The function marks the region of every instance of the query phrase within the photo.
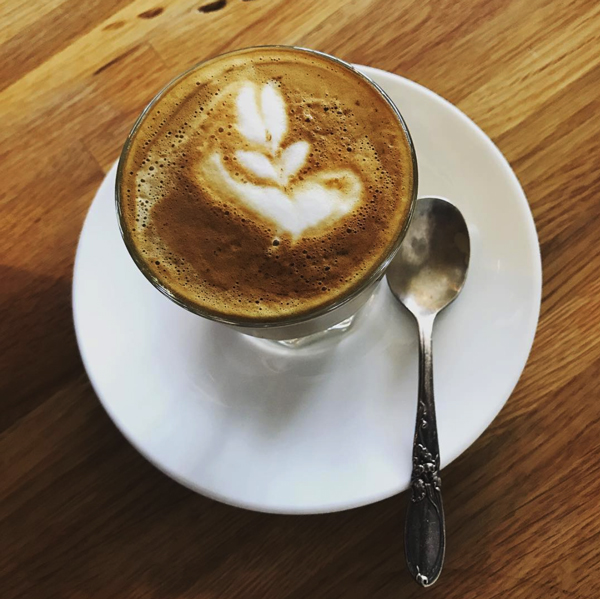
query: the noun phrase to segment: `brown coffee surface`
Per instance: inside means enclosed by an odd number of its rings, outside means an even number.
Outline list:
[[[120,201],[121,220],[127,245],[149,276],[193,309],[228,319],[256,322],[285,319],[325,307],[352,291],[379,266],[401,233],[409,214],[415,173],[409,143],[392,108],[368,82],[343,65],[314,53],[284,48],[259,48],[240,51],[213,59],[180,78],[146,112],[121,162]]]

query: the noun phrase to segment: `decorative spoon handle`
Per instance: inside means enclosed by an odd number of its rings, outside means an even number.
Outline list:
[[[411,479],[411,497],[407,512],[405,528],[405,550],[407,565],[411,574],[420,585],[426,587],[436,582],[442,570],[445,551],[445,524],[441,490],[439,450],[433,388],[432,337],[434,315],[418,320],[420,341],[418,405],[413,450],[413,465]]]

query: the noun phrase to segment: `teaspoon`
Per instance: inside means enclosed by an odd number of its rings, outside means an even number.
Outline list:
[[[445,523],[441,492],[440,461],[433,386],[432,337],[434,321],[438,313],[456,299],[464,284],[469,263],[470,245],[468,229],[460,211],[447,200],[428,196],[417,201],[412,221],[398,253],[387,270],[387,280],[392,293],[412,314],[417,321],[419,333],[419,375],[417,415],[413,448],[413,459],[411,479],[411,495],[405,523],[405,550],[408,569],[415,580],[425,588],[435,583],[441,573],[445,552]]]

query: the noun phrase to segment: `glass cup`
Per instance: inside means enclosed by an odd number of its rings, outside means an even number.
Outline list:
[[[262,48],[280,48],[309,52],[336,63],[348,70],[350,75],[366,81],[389,105],[397,119],[399,127],[406,138],[411,153],[413,175],[408,192],[410,206],[406,220],[389,251],[381,257],[377,266],[351,291],[343,294],[329,305],[297,316],[284,316],[275,321],[253,322],[222,317],[202,310],[186,301],[160,282],[148,269],[126,232],[121,206],[120,191],[124,164],[134,138],[147,113],[179,80],[194,71],[202,68],[207,61],[201,61],[171,81],[153,98],[138,118],[127,138],[120,156],[116,184],[116,201],[119,225],[126,246],[135,263],[148,280],[161,292],[178,305],[200,316],[230,327],[246,335],[274,342],[290,348],[304,347],[317,341],[341,335],[349,330],[375,291],[387,268],[397,252],[409,226],[417,196],[417,164],[414,146],[405,122],[399,110],[387,94],[378,84],[343,60],[316,50],[290,46],[262,46]],[[261,49],[255,46],[253,50]]]

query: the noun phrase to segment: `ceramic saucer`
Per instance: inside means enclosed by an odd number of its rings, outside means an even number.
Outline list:
[[[415,326],[383,284],[353,331],[336,344],[318,351],[271,350],[229,329],[186,312],[159,293],[136,268],[121,239],[114,209],[115,167],[99,189],[85,221],[78,248],[74,274],[73,305],[77,336],[83,360],[98,397],[122,433],[144,456],[175,480],[209,497],[254,510],[285,513],[314,513],[341,510],[374,502],[404,490],[409,483],[417,391],[417,347]],[[387,91],[404,116],[415,143],[419,166],[419,196],[435,195],[448,198],[461,209],[470,228],[472,254],[469,276],[460,299],[440,316],[434,335],[435,384],[442,467],[464,452],[490,424],[509,397],[525,365],[536,330],[541,298],[541,261],[535,228],[526,198],[510,166],[491,140],[463,113],[431,91],[401,77],[371,68],[359,67]]]

